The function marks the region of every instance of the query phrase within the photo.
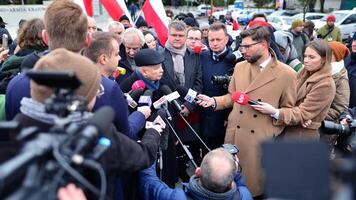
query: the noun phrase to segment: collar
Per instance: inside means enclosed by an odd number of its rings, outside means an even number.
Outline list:
[[[269,54],[269,57],[263,62],[259,65],[259,66],[261,70],[261,71],[265,69],[268,64],[272,59],[271,54]]]
[[[219,53],[217,53],[213,52],[213,56],[219,56],[226,52],[227,48],[226,45],[224,49],[224,50]]]

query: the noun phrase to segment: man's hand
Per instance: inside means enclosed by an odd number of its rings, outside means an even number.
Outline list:
[[[9,50],[4,48],[0,47],[0,63],[5,60],[8,56]]]
[[[213,98],[202,94],[200,94],[196,97],[198,98],[197,104],[198,104],[203,107],[206,108],[210,107],[216,104],[215,103],[215,102]]]
[[[190,112],[187,108],[187,107],[183,105],[181,106],[182,108],[181,114],[185,117],[187,117],[190,113]]]
[[[86,198],[83,192],[80,188],[78,188],[72,183],[71,183],[66,186],[67,187],[62,187],[58,190],[57,195],[59,200],[86,200]]]
[[[140,106],[142,107],[138,107],[137,110],[137,111],[142,113],[145,117],[146,120],[151,114],[151,110],[149,106]]]
[[[306,128],[311,125],[312,121],[313,120],[308,120],[304,122],[303,121],[302,125],[305,129]]]
[[[264,114],[273,115],[277,113],[278,109],[274,108],[273,106],[267,103],[263,102],[260,102],[259,101],[260,105],[251,105],[251,107],[260,112]]]

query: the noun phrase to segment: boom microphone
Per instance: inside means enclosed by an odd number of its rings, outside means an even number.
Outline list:
[[[164,94],[168,96],[169,95],[173,93],[171,89],[166,85],[163,85],[160,89]],[[177,101],[176,99],[172,99],[171,101],[167,100],[170,102],[172,102],[176,109],[181,113],[182,111],[182,109],[180,105]]]
[[[246,104],[253,105],[259,105],[261,104],[257,101],[251,100],[249,96],[247,94],[237,91],[239,92],[235,92],[232,96],[232,100],[237,103],[241,105],[248,105]]]

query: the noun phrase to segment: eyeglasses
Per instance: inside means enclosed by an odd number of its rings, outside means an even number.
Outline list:
[[[257,44],[261,43],[260,40],[259,42],[253,43],[252,44],[240,45],[239,49],[240,51],[244,49],[247,51],[253,46]]]
[[[200,38],[188,37],[187,39],[189,40],[200,41],[202,39]]]

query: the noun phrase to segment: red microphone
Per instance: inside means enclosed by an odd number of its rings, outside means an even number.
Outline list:
[[[200,54],[202,50],[202,46],[195,46],[194,48],[194,52],[198,54]]]
[[[141,80],[138,80],[134,82],[131,87],[131,91],[135,91],[139,89],[143,90],[144,92],[146,85],[145,87],[145,83]]]
[[[253,105],[259,105],[261,104],[257,101],[251,100],[249,96],[247,94],[240,92],[235,92],[232,96],[232,100],[237,103],[241,105],[248,105],[246,104]]]

